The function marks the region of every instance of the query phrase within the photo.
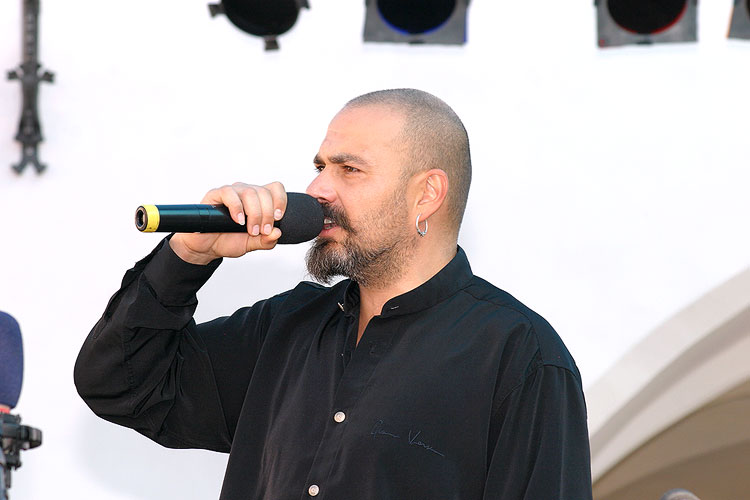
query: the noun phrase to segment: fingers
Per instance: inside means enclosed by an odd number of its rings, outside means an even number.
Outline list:
[[[256,236],[261,234],[267,236],[271,234],[273,228],[274,218],[274,204],[271,192],[264,187],[260,187],[248,192],[244,191],[243,202],[247,199],[250,204],[257,207],[253,215],[248,215],[248,221],[252,220],[253,224],[252,230],[249,231],[251,235]]]
[[[245,211],[238,190],[235,189],[235,185],[229,186],[228,185],[210,190],[203,198],[201,203],[205,204],[224,205],[228,208],[230,214],[233,220],[239,224],[246,225]]]
[[[249,252],[255,250],[269,250],[275,247],[281,235],[281,230],[273,226],[271,234],[267,236],[261,234],[260,236],[252,238],[248,238],[246,250]]]
[[[260,187],[234,184],[232,187],[238,195],[244,215],[246,218],[247,232],[252,236],[258,236],[261,232],[261,225],[263,204],[261,199],[263,194],[256,191]]]
[[[183,260],[197,264],[203,264],[220,257],[240,257],[249,251],[274,248],[282,232],[272,224],[281,218],[286,209],[287,197],[284,187],[281,183],[275,182],[264,186],[260,186],[238,183],[213,189],[204,196],[201,203],[227,206],[233,220],[247,227],[247,233],[177,233],[170,241],[170,245]]]
[[[275,235],[274,241],[281,235],[274,232],[274,222],[281,219],[286,208],[287,195],[283,185],[279,181],[263,186],[250,186],[243,185],[237,186],[245,211],[247,218],[248,233],[253,236],[270,236]]]
[[[235,222],[247,226],[247,231],[250,236],[275,236],[274,241],[280,237],[280,232],[274,232],[274,222],[281,219],[286,209],[287,197],[283,184],[276,182],[263,186],[258,186],[241,183],[236,183],[209,191],[201,203],[222,204],[228,208],[230,214]]]
[[[275,182],[264,186],[272,194],[274,215],[273,217],[274,221],[280,220],[283,216],[286,210],[287,202],[287,193],[282,183],[278,182]]]

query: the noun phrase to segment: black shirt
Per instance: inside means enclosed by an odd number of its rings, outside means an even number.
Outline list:
[[[590,463],[585,404],[578,369],[559,337],[545,320],[505,292],[473,275],[463,250],[430,281],[385,303],[381,314],[372,318],[357,346],[359,297],[357,284],[347,280],[328,288],[306,281],[286,292],[200,326],[191,319],[197,303],[196,293],[220,263],[198,266],[185,263],[164,243],[126,274],[121,287],[86,340],[76,362],[75,381],[80,394],[95,413],[108,420],[132,428],[163,445],[176,448],[202,448],[230,453],[221,500],[294,500],[316,498],[334,500],[516,500],[591,499]]]

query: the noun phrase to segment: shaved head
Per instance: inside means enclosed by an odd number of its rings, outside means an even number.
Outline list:
[[[369,106],[382,106],[401,114],[405,119],[401,137],[404,143],[406,158],[402,170],[402,177],[407,180],[417,173],[435,168],[444,170],[448,176],[449,188],[445,204],[457,235],[465,209],[471,180],[471,162],[468,135],[459,117],[445,102],[426,92],[414,89],[391,89],[373,92],[354,98],[346,104],[343,110]]]

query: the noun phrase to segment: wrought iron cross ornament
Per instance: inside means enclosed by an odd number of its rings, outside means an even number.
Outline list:
[[[22,154],[20,162],[11,167],[20,175],[28,164],[33,165],[39,174],[47,167],[38,160],[37,151],[38,144],[43,140],[39,119],[37,101],[39,82],[53,82],[54,74],[48,71],[41,72],[41,65],[38,60],[38,44],[39,0],[23,0],[22,42],[22,62],[18,68],[8,72],[8,80],[21,80],[23,99],[22,110],[17,133],[15,139],[22,144]]]

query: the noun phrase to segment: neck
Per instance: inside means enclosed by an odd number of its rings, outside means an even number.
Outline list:
[[[423,249],[419,247],[405,263],[397,278],[388,283],[377,286],[360,286],[360,303],[359,328],[357,342],[361,339],[367,325],[373,317],[380,314],[385,303],[393,298],[415,289],[426,282],[435,275],[452,260],[456,253],[456,242],[437,248],[424,245]]]

